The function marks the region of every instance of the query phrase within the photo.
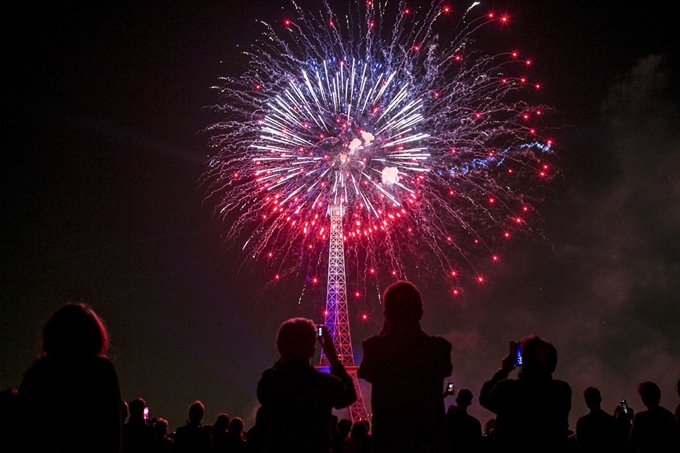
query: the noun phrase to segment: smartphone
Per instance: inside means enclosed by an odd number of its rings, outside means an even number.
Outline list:
[[[148,420],[149,418],[149,408],[145,406],[143,414],[144,420]]]
[[[323,337],[324,331],[324,325],[317,325],[317,337]]]
[[[513,341],[511,341],[510,344],[510,353],[514,358],[514,363],[516,367],[522,367],[523,363],[522,353],[521,348],[521,343]]]
[[[628,414],[629,412],[629,408],[625,399],[621,399],[620,402],[621,407],[623,411],[623,413]]]
[[[454,389],[454,384],[452,383],[448,383],[447,386],[447,392],[449,393],[453,393]]]

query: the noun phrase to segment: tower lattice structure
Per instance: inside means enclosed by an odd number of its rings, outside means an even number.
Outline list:
[[[326,307],[325,325],[334,342],[339,359],[351,377],[357,394],[357,401],[348,408],[351,421],[368,418],[357,376],[358,367],[354,361],[351,338],[347,298],[342,220],[344,213],[344,207],[340,204],[329,205],[329,213],[331,221]],[[319,367],[326,367],[330,365],[326,356],[322,353],[320,358]]]

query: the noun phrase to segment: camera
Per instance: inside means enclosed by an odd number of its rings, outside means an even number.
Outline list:
[[[510,344],[510,355],[514,357],[514,363],[515,367],[522,367],[523,363],[523,360],[521,347],[521,343],[513,341],[511,341]]]
[[[324,326],[322,325],[317,325],[317,337],[323,337],[324,331]]]
[[[621,399],[620,402],[621,407],[623,411],[623,413],[628,414],[629,414],[630,411],[626,401],[625,399]]]

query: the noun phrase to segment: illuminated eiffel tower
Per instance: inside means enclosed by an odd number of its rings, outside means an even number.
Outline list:
[[[351,377],[358,397],[356,402],[349,407],[349,414],[352,421],[368,418],[357,376],[358,367],[354,362],[350,331],[346,287],[342,220],[344,213],[344,207],[340,204],[329,205],[328,212],[331,218],[328,274],[325,325],[334,342],[339,359]],[[325,368],[330,366],[327,357],[322,352],[318,367]]]

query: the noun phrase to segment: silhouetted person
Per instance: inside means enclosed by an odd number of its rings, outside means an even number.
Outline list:
[[[450,405],[447,410],[447,422],[449,451],[463,453],[478,452],[481,446],[482,436],[482,429],[480,421],[472,415],[468,414],[467,409],[472,403],[473,396],[471,391],[466,388],[460,388],[456,395],[456,405]]]
[[[173,452],[180,453],[204,453],[209,452],[212,445],[210,431],[210,427],[206,427],[202,423],[205,412],[205,408],[202,402],[198,400],[190,405],[186,423],[175,430]]]
[[[637,385],[638,394],[647,410],[638,412],[634,416],[629,438],[630,445],[636,453],[668,453],[680,451],[680,444],[676,421],[674,415],[667,409],[660,405],[661,395],[660,389],[656,383],[644,380]]]
[[[169,424],[167,420],[163,418],[157,418],[152,425],[154,432],[156,436],[156,444],[154,450],[157,453],[169,453],[172,451],[174,440],[170,437],[168,432]]]
[[[317,339],[316,327],[312,320],[304,318],[294,318],[283,322],[277,333],[276,344],[280,357],[273,367],[264,371],[257,385],[257,396],[262,408],[265,452],[329,453],[331,445],[332,410],[347,407],[356,401],[357,396],[352,380],[339,360],[330,334],[326,332],[318,339],[330,364],[330,373],[321,372],[311,365]]]
[[[21,425],[18,401],[18,390],[13,387],[4,389],[0,394],[0,451],[11,451],[10,447],[14,448],[19,441],[17,431]]]
[[[482,430],[482,440],[481,447],[480,451],[484,453],[494,453],[499,451],[495,439],[495,417],[490,417],[484,424]]]
[[[122,453],[143,453],[151,451],[155,448],[156,443],[156,434],[152,426],[148,423],[144,415],[144,411],[147,406],[146,401],[142,398],[136,398],[128,403],[128,407],[129,415],[128,420],[123,427],[123,432]]]
[[[601,409],[601,402],[602,400],[600,390],[594,387],[588,387],[583,390],[583,395],[586,405],[589,410],[588,414],[580,416],[577,421],[575,431],[576,442],[579,447],[584,453],[619,452],[624,452],[627,448],[627,437],[626,433],[614,416]]]
[[[228,452],[228,429],[231,418],[227,413],[220,413],[217,417],[211,428],[212,448],[212,452]]]
[[[495,429],[495,438],[502,451],[509,452],[521,451],[525,453],[542,452],[561,452],[567,449],[568,426],[572,392],[568,383],[552,378],[557,364],[557,352],[554,346],[535,335],[531,335],[522,339],[521,344],[523,364],[517,379],[508,379],[509,374],[515,367],[515,358],[512,354],[503,358],[501,369],[496,372],[492,379],[483,384],[479,399],[480,405],[496,414]]]
[[[121,398],[118,376],[111,358],[107,355],[109,339],[104,323],[90,306],[80,303],[68,303],[55,311],[43,326],[41,338],[42,342],[39,358],[28,368],[18,389],[18,398],[21,414],[23,432],[21,444],[25,451],[36,452],[84,452],[119,453],[121,446],[122,432]]]
[[[385,321],[382,332],[363,341],[363,358],[356,375],[372,384],[371,406],[373,414],[372,423],[373,448],[375,453],[422,452],[434,453],[446,450],[446,418],[444,401],[442,397],[443,380],[452,373],[451,345],[445,338],[427,335],[421,328],[420,323],[423,313],[423,305],[420,291],[409,281],[398,281],[389,286],[383,294],[384,309],[383,313]]]
[[[336,428],[333,432],[332,439],[332,447],[333,453],[342,453],[342,448],[344,440],[348,438],[353,424],[351,420],[347,418],[343,418],[338,420]]]
[[[263,423],[262,416],[262,409],[260,406],[256,412],[255,424],[246,431],[246,444],[248,453],[264,453],[264,446],[263,431],[262,427]]]
[[[247,445],[247,438],[245,433],[243,420],[239,417],[233,417],[230,421],[228,427],[226,439],[226,449],[222,451],[232,453],[245,453]]]
[[[342,448],[342,453],[372,453],[372,441],[371,436],[369,433],[369,425],[363,420],[357,420],[352,425],[349,436],[344,440]]]
[[[633,407],[629,405],[627,411],[624,410],[620,403],[615,407],[613,414],[619,424],[626,434],[626,438],[628,438],[632,425],[632,421],[635,413]]]

